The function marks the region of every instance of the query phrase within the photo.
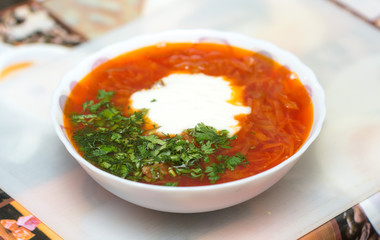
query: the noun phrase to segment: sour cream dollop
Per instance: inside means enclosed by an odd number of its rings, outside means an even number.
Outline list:
[[[212,126],[219,130],[225,129],[229,131],[231,135],[240,130],[239,121],[234,116],[251,113],[251,108],[243,105],[237,97],[242,95],[236,92],[241,90],[231,87],[231,82],[225,77],[218,76],[218,77],[201,74],[195,74],[175,73],[162,78],[159,84],[150,89],[146,89],[135,93],[131,96],[131,107],[135,109],[149,109],[147,116],[150,120],[160,126],[157,131],[167,134],[180,134],[183,130],[194,127],[201,122],[207,125]]]

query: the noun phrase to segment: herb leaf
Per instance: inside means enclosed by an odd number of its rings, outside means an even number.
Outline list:
[[[181,175],[202,180],[206,175],[210,183],[216,183],[227,170],[235,170],[236,166],[248,164],[247,159],[242,154],[238,153],[233,156],[217,155],[220,149],[230,148],[229,144],[237,137],[229,137],[227,130],[218,131],[214,128],[201,123],[192,128],[185,131],[186,137],[180,135],[159,137],[144,128],[146,115],[148,110],[144,109],[132,112],[127,116],[122,115],[123,111],[111,102],[114,95],[113,91],[98,90],[97,99],[83,103],[83,112],[79,114],[74,114],[70,116],[74,126],[73,139],[84,158],[96,166],[112,174],[135,181],[139,181],[151,183],[160,180],[166,179],[165,186],[178,186],[177,177]],[[214,160],[210,163],[211,155]]]

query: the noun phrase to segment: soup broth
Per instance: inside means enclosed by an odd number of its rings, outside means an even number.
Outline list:
[[[71,123],[70,115],[82,113],[83,103],[96,99],[99,90],[111,91],[115,93],[112,102],[115,106],[122,106],[126,112],[131,102],[131,96],[136,92],[154,87],[161,79],[173,73],[202,74],[218,77],[223,76],[229,80],[231,88],[241,90],[239,100],[245,106],[250,107],[250,113],[234,116],[239,123],[240,130],[236,134],[236,139],[232,140],[229,149],[218,149],[218,154],[230,156],[239,153],[246,157],[248,164],[240,165],[233,170],[226,170],[215,183],[222,183],[244,178],[260,173],[277,165],[291,156],[300,148],[307,138],[313,121],[313,105],[307,90],[293,72],[263,54],[225,45],[213,43],[166,43],[146,47],[126,53],[118,57],[107,61],[94,69],[73,88],[65,105],[64,114],[64,124],[68,135],[80,153],[80,149],[72,138],[75,131],[82,126]],[[197,186],[211,184],[204,178],[194,178],[190,176],[182,175],[172,176],[168,175],[154,181],[140,181],[152,184],[164,184],[168,182],[174,182],[180,186]],[[217,162],[216,156],[210,156],[210,163]],[[209,163],[201,163],[202,167],[206,168]],[[163,138],[162,134],[157,134]]]

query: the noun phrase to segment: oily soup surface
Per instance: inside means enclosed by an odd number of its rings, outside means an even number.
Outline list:
[[[99,90],[114,91],[116,95],[111,99],[115,106],[121,106],[126,110],[131,102],[131,96],[138,91],[150,89],[157,85],[161,79],[172,74],[202,74],[217,77],[225,77],[230,83],[232,90],[236,90],[229,102],[238,103],[251,108],[250,113],[235,116],[240,129],[237,133],[237,138],[230,143],[231,149],[221,149],[217,154],[233,155],[238,152],[246,156],[249,164],[245,166],[239,166],[233,171],[227,170],[216,183],[226,182],[251,176],[266,170],[280,163],[295,153],[305,141],[309,133],[313,119],[313,109],[311,100],[305,88],[296,76],[285,67],[258,53],[224,45],[208,43],[171,43],[146,47],[120,56],[105,63],[96,68],[76,85],[72,91],[66,103],[64,111],[64,122],[67,133],[71,138],[76,127],[70,120],[70,115],[82,112],[82,103],[95,99]],[[206,179],[177,176],[174,180],[181,186],[192,186],[210,184]],[[174,179],[160,179],[153,184],[161,184]],[[211,157],[211,162],[218,161]]]

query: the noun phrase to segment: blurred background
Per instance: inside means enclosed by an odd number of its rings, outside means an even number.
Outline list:
[[[27,43],[49,43],[58,44],[71,47],[100,36],[111,30],[126,24],[141,15],[146,15],[158,10],[162,7],[169,6],[175,0],[0,0],[0,42],[12,45],[19,45]],[[361,1],[351,0],[320,0],[329,2],[339,8],[351,13],[362,20],[372,25],[378,29],[380,25],[380,0],[365,0]]]

